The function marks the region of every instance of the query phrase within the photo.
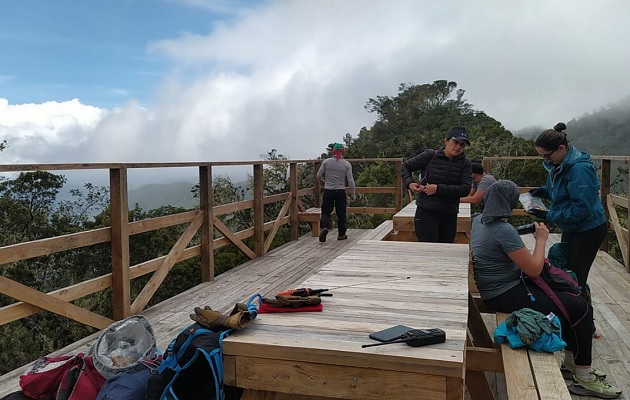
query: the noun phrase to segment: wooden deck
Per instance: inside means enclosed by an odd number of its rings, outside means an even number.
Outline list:
[[[189,316],[195,306],[209,305],[220,311],[229,311],[237,301],[241,301],[258,292],[267,295],[295,286],[305,281],[338,256],[362,239],[373,239],[380,240],[392,229],[391,221],[375,230],[348,230],[348,240],[338,242],[333,234],[326,243],[319,243],[318,239],[310,234],[272,251],[262,258],[250,261],[217,277],[214,282],[199,285],[175,297],[142,312],[150,321],[155,331],[160,349],[164,349],[180,330],[191,323]],[[619,263],[606,253],[600,251],[588,281],[593,293],[596,326],[601,338],[594,341],[594,366],[608,373],[610,380],[624,391],[620,399],[630,399],[630,276]],[[18,378],[24,368],[0,376],[0,397],[19,389]],[[54,355],[82,352],[87,352],[98,335],[95,334],[58,351]],[[551,244],[560,238],[556,235],[552,235]],[[586,397],[572,396],[576,399],[590,399]],[[531,240],[525,236],[526,243]]]
[[[327,242],[321,243],[309,234],[270,252],[264,257],[247,262],[217,277],[213,282],[201,284],[181,294],[152,307],[142,313],[150,322],[156,334],[158,347],[164,351],[169,343],[184,328],[194,322],[188,317],[195,307],[208,305],[222,312],[230,311],[235,303],[245,300],[255,293],[263,295],[272,295],[279,291],[297,286],[316,273],[324,266],[362,239],[373,239],[380,240],[391,231],[391,221],[387,221],[374,230],[347,230],[348,240],[338,241],[335,235],[329,235]],[[25,367],[0,376],[0,397],[19,389],[18,378]],[[57,351],[51,355],[85,353],[89,351],[98,334],[94,334]]]

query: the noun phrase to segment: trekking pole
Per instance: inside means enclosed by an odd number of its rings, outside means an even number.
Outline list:
[[[328,291],[335,290],[335,289],[351,287],[365,285],[375,283],[382,283],[409,279],[412,277],[408,276],[403,278],[386,279],[388,280],[375,281],[365,282],[354,284],[340,286],[328,289]]]

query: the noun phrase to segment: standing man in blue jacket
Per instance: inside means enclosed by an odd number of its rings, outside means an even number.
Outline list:
[[[462,127],[453,127],[444,139],[444,147],[434,150],[427,150],[402,163],[401,175],[403,185],[416,195],[416,203],[417,207],[414,219],[416,238],[421,242],[454,243],[457,229],[457,216],[459,209],[460,198],[468,195],[472,182],[472,171],[471,162],[464,154],[464,148],[470,144],[468,132]],[[413,171],[421,171],[419,182],[414,181],[412,175]]]
[[[345,182],[347,181],[350,188],[352,201],[356,200],[355,185],[352,173],[352,164],[343,158],[345,151],[343,144],[335,143],[332,150],[333,157],[324,160],[317,174],[317,179],[324,181],[324,190],[321,210],[319,242],[325,242],[329,227],[329,223],[333,209],[335,209],[338,221],[338,240],[346,240],[347,222],[346,212],[347,204],[345,189]]]

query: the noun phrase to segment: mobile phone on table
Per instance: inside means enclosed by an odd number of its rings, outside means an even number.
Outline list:
[[[402,337],[406,333],[413,329],[413,328],[407,326],[401,325],[397,325],[392,327],[376,332],[369,334],[369,338],[373,339],[378,341],[385,342],[391,341]]]

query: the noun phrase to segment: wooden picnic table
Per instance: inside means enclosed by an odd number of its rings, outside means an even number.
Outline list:
[[[392,238],[401,241],[415,241],[415,233],[414,218],[416,210],[416,204],[414,200],[393,216],[393,233]],[[455,243],[469,243],[471,224],[471,207],[469,203],[460,203],[457,221],[457,233]]]
[[[261,314],[249,327],[226,338],[223,344],[226,383],[246,389],[242,399],[286,398],[280,394],[301,395],[308,399],[340,398],[347,399],[462,399],[464,395],[466,332],[468,316],[468,245],[361,240],[303,283],[304,287],[329,289],[333,297],[322,297],[323,312],[273,313]],[[421,329],[440,328],[446,332],[447,342],[423,347],[411,347],[403,343],[361,348],[362,344],[377,343],[368,338],[368,334],[399,324]]]

